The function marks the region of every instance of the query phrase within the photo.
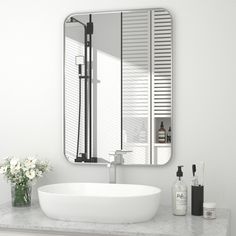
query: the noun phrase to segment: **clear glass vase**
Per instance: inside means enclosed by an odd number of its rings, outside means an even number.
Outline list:
[[[31,196],[32,186],[29,184],[12,184],[11,188],[12,202],[12,206],[15,207],[27,207],[31,206]]]

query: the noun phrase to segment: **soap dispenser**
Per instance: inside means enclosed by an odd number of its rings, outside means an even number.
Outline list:
[[[183,177],[183,173],[182,168],[184,166],[178,166],[178,170],[176,174],[177,175],[177,179],[175,183],[173,184],[172,189],[172,210],[174,215],[181,216],[186,215],[187,211],[187,185],[182,181],[181,177]]]

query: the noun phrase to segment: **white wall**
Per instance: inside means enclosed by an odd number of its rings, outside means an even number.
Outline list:
[[[124,167],[119,172],[120,181],[126,183],[139,183],[160,186],[163,190],[162,202],[170,205],[170,187],[175,178],[176,164],[185,164],[185,180],[190,182],[191,163],[201,160],[206,161],[206,200],[216,201],[219,207],[227,207],[232,209],[233,234],[236,234],[235,220],[236,210],[236,180],[235,176],[236,154],[235,144],[236,136],[236,95],[235,91],[236,83],[235,57],[236,53],[236,33],[235,29],[236,15],[236,2],[232,0],[132,0],[90,0],[86,1],[78,0],[42,0],[38,1],[26,0],[1,0],[0,5],[0,116],[0,156],[35,154],[50,159],[54,167],[54,172],[39,183],[66,181],[93,181],[100,182],[107,181],[107,170],[103,167],[82,167],[74,166],[67,162],[63,156],[62,117],[63,26],[64,18],[72,12],[149,7],[165,7],[171,11],[174,21],[174,118],[173,127],[174,153],[173,158],[169,164],[163,167],[154,167],[150,168]],[[3,202],[9,199],[9,187],[2,179],[0,185],[1,190],[0,201]]]

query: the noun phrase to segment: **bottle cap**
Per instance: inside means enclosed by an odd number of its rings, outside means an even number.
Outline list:
[[[161,122],[161,126],[159,127],[164,128],[164,125],[162,120]]]

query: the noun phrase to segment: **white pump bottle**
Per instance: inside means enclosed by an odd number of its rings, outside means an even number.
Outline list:
[[[178,178],[176,182],[173,184],[172,189],[172,211],[174,215],[181,216],[186,215],[187,211],[187,186],[181,179],[181,178],[183,175],[182,169],[180,169],[184,166],[178,166],[178,170],[176,174]]]

